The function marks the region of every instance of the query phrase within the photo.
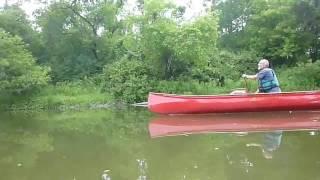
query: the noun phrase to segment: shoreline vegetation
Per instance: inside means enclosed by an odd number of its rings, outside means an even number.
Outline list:
[[[14,111],[27,110],[37,111],[46,110],[59,110],[57,111],[71,110],[92,109],[107,108],[111,106],[118,106],[115,102],[110,95],[101,92],[95,87],[90,86],[82,87],[78,84],[70,83],[71,84],[49,85],[40,89],[35,93],[31,93],[29,97],[24,95],[22,96],[18,95],[6,96],[1,96],[1,109],[6,110]]]
[[[130,106],[131,103],[126,101],[126,99],[115,99],[111,92],[103,92],[103,86],[93,83],[88,80],[75,82],[63,83],[53,85],[49,85],[40,89],[35,94],[34,92],[29,96],[9,96],[1,95],[0,101],[1,103],[0,110],[15,111],[41,111],[45,110],[55,111],[82,110],[103,109],[124,108]],[[231,81],[233,80],[226,81],[223,87],[217,86],[214,82],[208,83],[202,83],[194,81],[187,82],[177,81],[166,81],[158,82],[158,91],[153,89],[153,92],[160,92],[182,94],[214,95],[221,94],[227,94],[236,89],[242,89],[247,87],[250,93],[254,93],[257,86],[257,82],[248,81],[247,85],[243,79],[239,79],[238,81]],[[286,77],[288,73],[292,74],[295,69],[288,69],[284,70],[279,70],[279,78],[282,83],[282,91],[306,91],[319,90],[320,87],[315,85],[313,80],[298,82],[297,78],[294,82],[287,82],[290,77]],[[144,94],[146,98],[142,101],[147,101],[147,94]],[[299,72],[297,76],[302,76]]]
[[[264,57],[269,60],[278,77],[282,91],[308,91],[320,89],[320,3],[316,0],[294,0],[290,1],[268,0],[241,0],[235,1],[227,0],[207,1],[203,5],[203,12],[189,19],[184,18],[189,7],[175,4],[170,1],[147,0],[135,2],[131,10],[126,1],[117,0],[75,1],[61,1],[47,3],[39,2],[41,9],[37,9],[32,18],[28,17],[19,4],[6,4],[0,7],[0,110],[18,111],[23,110],[73,110],[123,107],[134,103],[145,102],[149,92],[158,92],[180,94],[227,94],[237,88],[246,88],[246,83],[240,78],[242,74],[257,74],[257,62]],[[257,86],[256,82],[248,81],[249,92],[255,92]]]

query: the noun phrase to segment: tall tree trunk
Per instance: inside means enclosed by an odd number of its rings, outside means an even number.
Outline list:
[[[92,52],[96,60],[99,61],[100,59],[98,55],[98,49],[97,45],[98,33],[97,26],[95,26],[95,24],[85,17],[78,12],[73,6],[73,4],[74,6],[77,0],[74,0],[72,5],[67,8],[70,8],[73,12],[73,13],[79,17],[90,26],[93,34],[94,35],[93,46],[91,49]]]
[[[320,26],[319,24],[315,24],[315,36],[313,49],[314,53],[313,55],[312,62],[316,62],[315,61],[320,59],[320,52],[319,54],[320,48]],[[314,0],[314,5],[316,12],[318,11],[319,13],[320,7],[320,0]]]
[[[166,69],[165,73],[165,77],[167,80],[170,79],[171,75],[172,77],[172,57],[170,54],[168,58],[167,57]]]
[[[7,9],[8,7],[8,0],[5,0],[4,9]]]

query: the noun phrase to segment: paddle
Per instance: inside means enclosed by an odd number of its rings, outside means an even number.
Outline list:
[[[133,106],[146,107],[148,106],[148,102],[142,102],[138,103],[130,104]]]
[[[245,84],[245,88],[247,94],[249,92],[248,88],[248,84],[246,78],[244,78]]]

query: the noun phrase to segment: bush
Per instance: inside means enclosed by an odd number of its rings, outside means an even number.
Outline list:
[[[311,62],[299,64],[297,67],[290,68],[283,71],[279,74],[280,84],[282,88],[283,91],[302,90],[314,90],[320,87],[320,61],[317,61],[313,63]]]
[[[217,69],[216,71],[221,75],[225,76],[226,78],[233,79],[237,79],[244,73],[251,74],[256,72],[257,68],[257,64],[259,59],[255,54],[254,52],[244,51],[238,53],[234,53],[229,51],[223,50],[222,50],[212,56],[210,63],[210,65]]]
[[[32,56],[30,52],[26,49],[24,44],[20,38],[16,36],[12,36],[0,29],[0,92],[4,92],[15,93],[21,94],[39,87],[46,85],[49,80],[48,71],[50,70],[47,68],[43,68],[36,64],[35,60]]]
[[[225,82],[225,87],[217,86],[215,82],[200,82],[196,80],[176,81],[161,81],[157,83],[153,90],[155,92],[171,93],[176,94],[191,94],[204,95],[223,94],[227,94],[234,90],[234,89],[243,88],[245,87],[244,82],[227,79]]]
[[[149,67],[142,62],[137,60],[131,60],[123,59],[116,62],[109,66],[105,66],[104,71],[103,69],[103,74],[105,78],[105,84],[102,90],[109,92],[117,99],[130,103],[136,102],[145,101],[148,93],[151,89],[152,85],[154,81],[150,77],[150,71]]]

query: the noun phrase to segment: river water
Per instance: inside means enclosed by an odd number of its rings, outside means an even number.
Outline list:
[[[261,179],[320,180],[320,135],[318,130],[293,131],[285,132],[280,131],[240,133],[208,133],[151,138],[148,126],[155,115],[142,108],[130,108],[129,109],[56,112],[32,112],[0,113],[0,180],[99,180],[103,179],[120,180],[145,180],[149,179],[160,180],[224,180]]]

